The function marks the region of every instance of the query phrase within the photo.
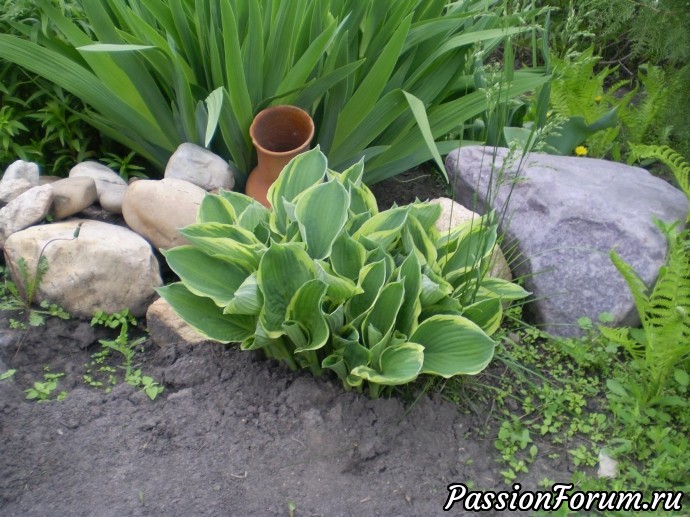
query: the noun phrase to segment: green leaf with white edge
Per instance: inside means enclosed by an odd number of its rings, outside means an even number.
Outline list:
[[[232,204],[225,198],[221,196],[213,194],[206,194],[202,200],[197,213],[197,223],[217,223],[230,225],[236,223],[237,219],[237,215]]]
[[[372,235],[393,232],[400,232],[408,216],[408,211],[407,207],[399,207],[384,211],[373,216],[362,225],[352,237],[356,239],[362,236],[372,239]]]
[[[425,348],[421,345],[411,342],[403,344],[390,346],[383,351],[380,358],[380,371],[364,366],[360,366],[352,370],[351,374],[373,383],[381,385],[396,385],[405,384],[416,379],[420,372],[424,361],[425,353]]]
[[[325,259],[330,255],[334,241],[342,231],[348,216],[348,208],[350,201],[348,193],[344,186],[336,181],[325,182],[311,187],[300,196],[295,208],[295,217],[298,222],[302,239],[307,245],[307,251],[314,260]]]
[[[215,258],[192,246],[181,246],[162,251],[170,268],[174,271],[189,290],[196,295],[210,298],[220,307],[225,307],[250,273],[244,268],[239,265]]]
[[[297,323],[306,330],[307,343],[298,345],[294,353],[320,349],[327,343],[329,336],[329,329],[322,308],[322,303],[326,293],[327,285],[319,279],[315,279],[306,283],[296,292],[287,308],[286,320],[282,327],[287,331],[287,326]]]
[[[263,305],[263,296],[258,286],[255,273],[251,273],[237,289],[234,294],[233,298],[229,301],[224,310],[224,314],[234,314],[259,315],[261,309]]]
[[[265,242],[258,234],[257,226],[258,226],[262,223],[268,224],[269,216],[269,211],[264,206],[257,203],[253,203],[246,208],[239,216],[237,220],[238,225],[243,228],[254,233],[258,240],[265,243]]]
[[[409,215],[404,226],[402,235],[403,251],[406,254],[412,254],[417,253],[422,263],[435,264],[437,259],[437,251],[434,244],[421,224],[413,215]]]
[[[339,379],[344,383],[349,374],[349,370],[343,358],[342,351],[338,350],[324,358],[320,366],[325,369],[329,369],[335,372]]]
[[[318,146],[297,156],[288,163],[280,174],[278,178],[268,190],[267,197],[273,209],[271,220],[271,225],[277,233],[284,234],[287,228],[287,216],[284,205],[283,200],[292,203],[297,196],[309,188],[322,182],[326,174],[327,168],[327,159]]]
[[[314,264],[316,265],[317,278],[327,284],[328,288],[327,293],[327,297],[333,305],[340,305],[354,296],[361,293],[362,289],[355,282],[332,271],[328,263],[324,261],[318,261]]]
[[[211,299],[194,295],[182,283],[178,282],[156,289],[159,295],[168,302],[175,312],[188,324],[204,336],[210,339],[224,343],[235,342],[240,342],[253,335],[257,318],[250,316],[224,315],[221,310]]]
[[[335,272],[340,275],[355,281],[357,280],[366,258],[366,251],[362,245],[351,237],[346,231],[342,231],[338,237],[334,241],[330,256],[330,262]]]
[[[223,94],[223,88],[219,87],[209,94],[205,101],[208,113],[208,118],[205,133],[204,142],[204,146],[208,147],[212,140],[218,126],[218,122],[220,117],[224,95]]]
[[[316,278],[316,269],[313,261],[299,243],[288,243],[286,244],[273,244],[264,254],[259,265],[257,276],[257,280],[264,297],[264,305],[260,314],[260,321],[265,329],[268,337],[276,338],[284,333],[282,325],[285,320],[287,308],[296,292],[306,283]]]
[[[348,181],[356,187],[360,187],[362,184],[362,180],[364,172],[364,159],[360,159],[359,161],[351,166],[345,170],[340,174],[340,180],[343,185],[346,185]]]
[[[252,205],[258,205],[264,207],[254,199],[244,194],[238,192],[232,191],[221,190],[219,195],[230,203],[234,209],[234,214],[240,214],[245,211],[248,207]]]
[[[441,205],[437,203],[421,202],[414,202],[408,206],[409,214],[417,219],[426,233],[434,237],[437,231],[435,225],[441,215],[442,211]]]
[[[363,267],[361,272],[358,285],[362,289],[362,293],[355,296],[346,303],[346,313],[350,321],[353,321],[371,308],[386,280],[386,263],[382,260],[375,263],[369,264]]]
[[[443,299],[451,295],[452,291],[452,287],[446,283],[440,284],[430,278],[426,274],[422,274],[422,280],[421,278],[422,288],[420,296],[421,304],[425,307],[434,305]]]
[[[500,326],[503,314],[501,300],[496,298],[479,301],[464,308],[462,312],[462,315],[476,324],[489,336],[493,335]]]
[[[363,183],[359,186],[355,186],[351,182],[347,182],[351,200],[350,203],[350,210],[355,214],[367,214],[371,217],[379,213],[377,202],[375,197],[369,188]]]
[[[420,294],[422,290],[422,276],[420,263],[416,254],[412,253],[402,262],[398,274],[398,280],[402,282],[404,287],[405,296],[397,317],[396,329],[407,336],[409,336],[416,329],[419,316],[421,312],[421,307]]]
[[[446,379],[459,374],[473,375],[482,371],[489,363],[493,357],[495,345],[494,341],[478,326],[466,318],[456,315],[435,315],[422,322],[410,337],[410,341],[424,345],[424,364],[421,372],[442,376]]]
[[[450,273],[463,272],[478,267],[480,261],[488,256],[494,248],[497,237],[497,229],[495,225],[474,225],[469,233],[462,237],[455,252],[449,257],[444,257],[444,261],[439,261],[442,265],[444,274],[449,275]]]
[[[383,339],[389,337],[394,328],[397,316],[404,299],[405,293],[403,282],[396,281],[384,286],[380,291],[378,296],[363,322],[361,327],[364,344],[371,349]],[[379,332],[381,336],[374,339],[372,337],[372,328]]]
[[[356,340],[353,340],[346,343],[342,351],[343,357],[349,371],[350,371],[359,366],[368,366],[371,360],[371,355],[370,351]]]
[[[485,277],[482,281],[480,287],[486,290],[505,301],[510,301],[523,299],[530,295],[530,293],[518,285],[503,279],[491,277]]]
[[[179,231],[181,234],[202,251],[213,257],[238,265],[244,268],[250,273],[257,270],[261,257],[265,251],[265,246],[257,240],[253,234],[235,225],[224,225],[217,223],[203,223],[189,226]],[[218,237],[219,233],[209,233],[218,231],[226,233],[227,237]]]

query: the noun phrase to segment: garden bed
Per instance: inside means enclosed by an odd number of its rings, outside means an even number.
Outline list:
[[[494,443],[500,422],[492,416],[492,402],[470,400],[457,406],[438,395],[418,395],[420,391],[372,401],[366,395],[344,392],[339,382],[329,377],[315,378],[304,372],[291,372],[283,365],[262,360],[260,355],[217,344],[168,343],[160,348],[148,338],[135,360],[142,371],[166,387],[153,401],[143,392],[121,381],[109,392],[86,385],[83,376],[99,347],[98,339],[113,338],[112,331],[90,325],[88,321],[48,319],[44,326],[20,330],[9,330],[9,318],[17,315],[0,313],[0,364],[18,371],[11,380],[0,381],[0,514],[10,516],[77,515],[440,515],[449,493],[446,486],[462,482],[480,489],[511,490],[504,482]],[[442,184],[426,173],[412,173],[375,187],[382,205],[444,195]],[[544,478],[567,483],[573,467],[564,449],[560,459],[546,458],[553,451],[545,445],[527,473],[517,478],[524,488],[535,489]],[[65,373],[56,391],[67,391],[65,400],[39,403],[25,399],[25,391],[45,374],[45,365],[54,373]],[[479,380],[489,383],[504,371],[496,361]],[[427,181],[405,182],[421,176]]]

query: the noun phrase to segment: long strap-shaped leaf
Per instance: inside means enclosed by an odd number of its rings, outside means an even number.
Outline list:
[[[375,105],[393,71],[411,24],[412,17],[408,16],[401,24],[392,36],[386,47],[377,60],[376,64],[362,81],[357,89],[342,110],[339,116],[335,134],[334,145],[337,146],[347,138]]]

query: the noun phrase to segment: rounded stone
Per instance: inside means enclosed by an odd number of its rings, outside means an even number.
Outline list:
[[[11,235],[5,244],[5,259],[14,282],[23,289],[25,279],[19,273],[18,262],[21,257],[26,261],[28,272],[35,272],[41,254],[45,257],[48,267],[36,290],[35,303],[45,300],[59,305],[73,316],[89,318],[98,310],[112,313],[128,308],[137,317],[143,316],[156,295],[154,289],[162,285],[158,262],[149,244],[137,234],[126,228],[91,220],[76,219],[48,225],[35,226]]]
[[[97,199],[97,193],[95,181],[89,177],[71,177],[50,183],[54,196],[51,212],[52,217],[56,220],[60,220],[80,212],[94,203]]]
[[[110,168],[98,162],[92,161],[86,161],[76,165],[70,170],[69,177],[90,177],[95,181],[97,190],[99,197],[110,185],[127,185],[126,181]]]
[[[133,230],[144,237],[158,249],[167,249],[187,243],[179,232],[180,229],[196,222],[198,209],[206,194],[205,190],[187,181],[171,178],[166,178],[161,180],[141,180],[133,183],[128,187],[123,200],[123,216],[128,226]]]
[[[231,190],[235,185],[234,176],[227,161],[207,149],[191,143],[182,143],[168,161],[165,172],[165,178],[174,178],[188,181],[208,191],[219,189]]]

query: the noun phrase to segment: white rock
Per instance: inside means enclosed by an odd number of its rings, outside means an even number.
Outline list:
[[[187,181],[171,178],[166,178],[162,180],[142,180],[132,183],[126,191],[123,206],[123,216],[128,226],[151,242],[156,249],[166,249],[187,243],[178,230],[195,222],[199,206],[207,191]]]
[[[93,161],[86,161],[76,165],[70,170],[69,177],[91,177],[95,182],[99,198],[108,187],[114,185],[127,185],[126,181],[110,168],[100,163]]]
[[[467,221],[480,217],[478,214],[470,210],[449,198],[442,197],[429,202],[441,205],[442,209],[441,215],[437,221],[436,226],[439,231],[443,233]],[[490,276],[503,279],[508,281],[512,281],[512,276],[510,268],[502,251],[499,247],[496,247],[492,255],[490,264],[489,273]]]
[[[49,176],[40,176],[38,180],[38,184],[39,186],[47,184],[51,184],[57,181],[59,181],[66,178],[60,178],[62,177],[47,175]]]
[[[599,461],[598,476],[600,478],[609,478],[611,479],[616,478],[617,474],[618,461],[608,456],[608,454],[603,450],[601,450],[598,457]]]
[[[32,162],[28,162],[21,160],[17,160],[7,168],[2,179],[4,181],[15,179],[24,179],[30,182],[34,186],[38,186],[39,176],[39,166]]]
[[[55,220],[60,220],[75,214],[83,210],[94,203],[97,198],[97,193],[95,181],[89,177],[72,177],[49,183],[54,192],[53,206],[51,210],[51,214]]]
[[[20,178],[0,181],[0,202],[4,203],[8,203],[23,193],[35,186],[28,180]]]
[[[221,188],[230,191],[235,185],[234,177],[228,164],[225,160],[208,150],[192,143],[182,143],[168,161],[165,172],[165,178],[174,178],[188,181],[208,191]]]
[[[38,187],[33,187],[17,197],[0,210],[0,246],[4,245],[7,238],[14,233],[24,229],[44,219],[48,214],[52,204],[53,198],[53,192],[50,184]]]
[[[98,199],[100,204],[103,209],[111,213],[118,214],[122,214],[122,208],[124,197],[128,187],[125,185],[111,185],[103,190]]]
[[[41,249],[48,265],[48,270],[37,289],[36,302],[46,300],[58,304],[74,316],[90,318],[97,309],[112,313],[128,308],[138,317],[143,316],[149,304],[156,296],[154,288],[162,285],[158,263],[149,244],[137,234],[125,228],[96,221],[76,219],[48,225],[35,226],[13,234],[5,244],[5,259],[14,281],[23,288],[24,279],[17,272],[17,262],[21,256],[26,260],[29,272],[35,271]],[[73,239],[76,228],[82,223],[78,237]]]
[[[193,328],[183,321],[174,311],[167,301],[162,298],[158,298],[148,309],[146,316],[146,324],[152,339],[158,346],[162,347],[168,344],[177,343],[199,344],[209,341]]]

